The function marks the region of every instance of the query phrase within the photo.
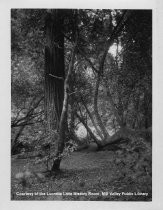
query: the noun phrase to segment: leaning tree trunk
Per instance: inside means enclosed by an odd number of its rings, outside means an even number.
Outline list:
[[[92,114],[89,110],[83,98],[82,97],[81,95],[81,100],[83,104],[90,119],[98,135],[101,139],[101,142],[103,140],[103,136],[100,130],[96,124],[96,123]]]
[[[98,139],[93,133],[92,131],[87,124],[83,118],[84,117],[81,117],[76,111],[76,115],[80,121],[82,123],[89,134],[90,136],[98,146],[99,147],[101,147],[103,142]]]

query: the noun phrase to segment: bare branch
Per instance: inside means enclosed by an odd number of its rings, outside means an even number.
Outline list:
[[[65,79],[63,77],[59,77],[51,74],[48,75],[56,79],[63,80]]]
[[[43,97],[41,97],[33,106],[27,113],[24,117],[21,118],[16,120],[15,122],[15,120],[11,122],[11,127],[16,127],[22,125],[20,124],[24,124],[24,122],[29,122],[29,121],[37,116],[40,116],[38,115],[43,113],[44,112],[35,113],[35,114],[33,113],[34,111],[38,106],[43,99]],[[30,105],[30,107],[33,102],[35,98],[34,98],[31,103]]]

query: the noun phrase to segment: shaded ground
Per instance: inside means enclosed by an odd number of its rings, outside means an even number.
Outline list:
[[[117,154],[111,151],[101,151],[97,152],[84,150],[86,151],[72,153],[70,156],[62,160],[61,167],[61,173],[51,177],[46,176],[44,180],[39,180],[35,178],[30,178],[29,182],[29,186],[23,187],[18,181],[15,177],[16,174],[23,171],[29,163],[29,170],[43,173],[46,167],[42,164],[34,165],[34,159],[20,159],[12,158],[12,180],[11,184],[12,184],[11,194],[12,200],[96,200],[117,201],[115,200],[123,201],[127,200],[134,201],[151,201],[151,178],[146,175],[134,176],[133,172],[126,169],[122,162],[117,162]],[[28,193],[32,193],[29,195],[22,195],[21,192]],[[146,193],[148,194],[141,194]]]

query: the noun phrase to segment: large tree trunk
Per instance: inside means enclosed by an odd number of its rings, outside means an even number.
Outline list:
[[[64,98],[62,111],[59,126],[59,137],[57,147],[58,145],[57,150],[56,157],[53,163],[53,165],[51,171],[56,171],[60,169],[60,163],[62,159],[62,153],[64,149],[64,145],[66,136],[66,129],[67,115],[68,107],[69,89],[69,83],[71,75],[73,70],[75,58],[75,54],[77,43],[77,41],[76,41],[73,48],[72,53],[71,60],[69,66],[68,72],[64,83]]]
[[[45,27],[46,33],[45,61],[45,113],[47,122],[48,130],[51,136],[51,141],[55,141],[56,148],[54,152],[57,158],[62,151],[64,147],[64,143],[66,123],[66,111],[67,107],[65,105],[65,101],[67,101],[65,91],[67,91],[67,87],[64,87],[65,70],[64,67],[64,45],[63,24],[64,10],[60,9],[55,9],[50,11],[48,15],[47,15]],[[59,158],[54,161],[55,163],[52,168],[53,171],[55,167],[57,170],[60,165],[60,160]],[[54,138],[53,133],[56,129],[59,133],[59,138],[57,142]]]
[[[54,131],[56,128],[59,129],[59,123],[63,105],[64,93],[64,79],[65,75],[64,68],[64,36],[62,30],[63,32],[63,14],[64,10],[56,9],[52,11],[47,15],[45,26],[46,34],[45,60],[45,112],[48,125],[49,129],[50,130]]]

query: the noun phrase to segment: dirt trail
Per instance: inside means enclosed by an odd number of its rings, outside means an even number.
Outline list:
[[[79,170],[90,169],[107,167],[111,168],[110,167],[114,158],[114,152],[106,151],[105,152],[103,151],[96,152],[88,151],[83,151],[81,152],[75,152],[68,157],[62,160],[61,165],[61,169],[74,170]]]
[[[72,153],[69,157],[64,158],[61,163],[61,173],[54,177],[47,177],[45,182],[41,182],[35,179],[32,183],[31,187],[23,190],[21,186],[15,178],[15,174],[22,171],[29,163],[30,165],[30,171],[38,171],[40,172],[45,170],[45,164],[34,165],[34,159],[12,159],[12,193],[13,199],[17,200],[21,199],[34,200],[95,200],[142,200],[151,200],[151,194],[150,189],[146,189],[148,186],[145,181],[139,183],[138,180],[134,180],[127,176],[129,172],[124,176],[123,169],[124,171],[124,166],[118,166],[115,162],[115,153],[111,151],[101,151],[97,152],[85,150],[85,151],[76,152]],[[109,195],[105,197],[101,196],[60,196],[59,198],[56,196],[43,196],[29,197],[24,197],[16,196],[15,192],[23,191],[38,192],[135,192],[140,191],[141,188],[144,192],[149,192],[149,196],[145,198],[141,197],[127,196],[115,197]],[[142,189],[143,185],[145,188]]]

